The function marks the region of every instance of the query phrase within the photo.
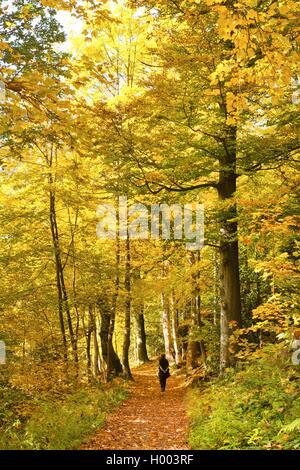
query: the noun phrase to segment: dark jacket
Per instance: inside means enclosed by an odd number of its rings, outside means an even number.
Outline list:
[[[164,357],[159,360],[159,374],[167,374],[169,368],[169,364],[168,360]]]

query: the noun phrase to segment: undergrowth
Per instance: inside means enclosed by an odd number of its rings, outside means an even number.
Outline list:
[[[110,411],[128,396],[124,385],[120,383],[109,388],[105,388],[100,385],[88,386],[71,391],[67,394],[55,398],[51,396],[37,397],[27,396],[19,389],[3,383],[0,386],[0,449],[15,450],[23,449],[48,450],[65,450],[78,448],[84,439],[96,429],[103,425],[106,412]]]
[[[300,449],[300,401],[299,366],[293,366],[289,358],[284,355],[278,346],[273,345],[266,349],[263,357],[252,362],[244,365],[242,369],[237,371],[229,369],[225,379],[218,379],[201,389],[191,389],[188,396],[188,405],[191,422],[190,442],[192,449]]]

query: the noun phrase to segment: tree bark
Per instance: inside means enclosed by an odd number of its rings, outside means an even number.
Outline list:
[[[67,292],[65,284],[63,263],[61,257],[60,240],[57,222],[56,211],[56,199],[55,188],[53,187],[54,181],[52,170],[54,150],[52,146],[49,157],[47,157],[47,163],[50,170],[48,178],[50,188],[49,192],[50,212],[50,224],[53,244],[55,257],[56,273],[56,280],[58,295],[58,305],[60,326],[63,340],[64,357],[67,361],[67,345],[65,328],[63,315],[63,311],[65,311],[67,318],[67,322],[74,359],[77,369],[78,367],[77,339],[74,334],[70,312]]]
[[[105,302],[101,302],[100,299],[97,303],[101,318],[100,336],[102,356],[105,363],[107,364],[108,358],[108,335],[110,323],[110,315],[111,314],[107,313],[108,307]],[[123,370],[122,365],[118,356],[116,353],[112,343],[111,344],[111,375],[114,374],[119,375]]]
[[[55,196],[54,192],[50,189],[49,197],[50,203],[50,225],[54,250],[55,263],[56,281],[57,292],[58,306],[58,314],[61,333],[62,338],[63,354],[64,359],[67,363],[68,359],[68,348],[64,321],[63,308],[63,296],[61,282],[60,272],[59,268],[60,264],[59,251],[55,213]],[[51,173],[48,178],[51,185],[53,181]]]
[[[135,356],[138,363],[145,363],[149,361],[147,350],[146,339],[146,335],[144,315],[144,302],[142,297],[140,298],[138,297],[136,306],[135,311],[134,319],[135,329]],[[138,269],[135,276],[138,283],[138,287],[141,287],[141,276],[140,269]]]
[[[178,333],[178,311],[176,307],[175,297],[175,293],[173,289],[171,296],[172,316],[171,314],[172,324],[172,330],[173,344],[175,357],[175,361],[176,365],[178,365],[182,364],[182,357],[179,346]]]
[[[213,301],[213,323],[216,327],[217,325],[220,317],[219,310],[220,301],[219,296],[219,285],[220,287],[219,275],[218,254],[217,249],[214,249],[213,254],[213,275],[214,285],[213,296],[214,294]]]
[[[69,305],[68,295],[65,284],[63,268],[62,264],[60,259],[59,267],[63,297],[63,302],[67,318],[67,321],[70,338],[72,349],[75,364],[78,369],[78,358],[77,343],[77,339],[74,333],[71,316]]]
[[[161,295],[162,311],[162,324],[164,343],[165,349],[165,353],[168,360],[173,360],[171,345],[171,336],[170,313],[170,303],[168,294],[163,290]],[[168,272],[168,261],[163,261],[162,274],[162,279],[167,278]]]
[[[135,325],[136,345],[136,349],[137,361],[140,363],[145,363],[149,361],[146,344],[146,334],[145,329],[143,309],[143,305],[141,305],[138,311],[135,316]]]
[[[92,368],[91,349],[91,338],[93,330],[93,326],[92,324],[90,314],[88,317],[88,327],[86,333],[86,344],[87,364],[87,369],[89,383],[92,379]]]
[[[205,364],[205,358],[203,341],[198,340],[196,336],[200,328],[201,322],[201,305],[200,288],[199,284],[200,280],[200,270],[198,264],[200,260],[200,252],[196,253],[192,252],[190,254],[190,262],[192,266],[192,289],[191,310],[190,327],[189,325],[188,341],[187,356],[186,360],[187,368],[196,368],[198,364],[197,359],[200,353]]]
[[[192,369],[196,368],[198,364],[197,362],[197,358],[199,350],[197,342],[194,337],[195,335],[197,326],[199,326],[197,321],[196,302],[195,296],[191,301],[191,315],[188,336],[188,343],[186,357],[186,367]]]
[[[165,349],[165,353],[168,360],[172,360],[173,359],[171,349],[171,337],[170,316],[170,304],[168,296],[165,292],[162,292],[161,296],[162,302],[162,321],[163,333]]]
[[[130,246],[129,235],[127,234],[125,246],[126,255],[125,274],[125,289],[126,293],[125,306],[124,336],[123,343],[123,352],[122,357],[124,378],[133,380],[130,368],[129,361],[130,335],[131,309],[131,286],[130,269],[131,265],[130,254]]]
[[[89,339],[89,345],[91,342],[91,333],[93,337],[93,374],[95,378],[99,376],[100,372],[99,365],[99,353],[97,335],[96,319],[95,318],[93,307],[92,305],[89,305],[88,311],[89,313],[89,326],[88,330],[90,338]],[[91,370],[91,355],[90,353],[89,362],[90,368]]]
[[[119,293],[120,277],[120,242],[118,234],[116,239],[116,243],[115,276],[115,280],[114,291],[112,299],[112,306],[109,321],[107,339],[107,378],[109,379],[114,372],[117,375],[123,372],[123,368],[119,359],[114,349],[113,344],[113,338],[115,326],[116,311],[117,307],[117,302]]]
[[[218,192],[220,201],[227,201],[226,208],[222,211],[220,229],[220,305],[221,309],[220,316],[220,327],[221,331],[220,346],[220,372],[222,376],[226,367],[233,365],[234,359],[229,352],[229,339],[232,329],[241,325],[241,306],[240,289],[239,266],[237,223],[237,209],[234,197],[236,190],[236,182],[237,178],[236,169],[236,128],[233,126],[227,126],[226,130],[227,134],[227,138],[224,142],[225,156],[220,160],[221,168],[219,175]]]

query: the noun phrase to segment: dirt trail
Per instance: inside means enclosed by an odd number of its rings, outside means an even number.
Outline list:
[[[133,370],[134,382],[130,389],[129,399],[124,402],[111,414],[107,415],[106,424],[80,449],[111,450],[135,450],[139,449],[160,450],[181,450],[190,449],[187,442],[188,420],[186,416],[184,400],[185,392],[183,378],[172,375],[167,382],[166,392],[162,393],[159,387],[157,372],[157,364],[153,362]]]

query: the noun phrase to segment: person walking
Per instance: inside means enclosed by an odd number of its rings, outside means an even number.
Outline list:
[[[163,393],[165,391],[167,378],[170,377],[169,366],[169,362],[166,357],[165,354],[161,354],[159,361],[159,379],[161,390]]]

